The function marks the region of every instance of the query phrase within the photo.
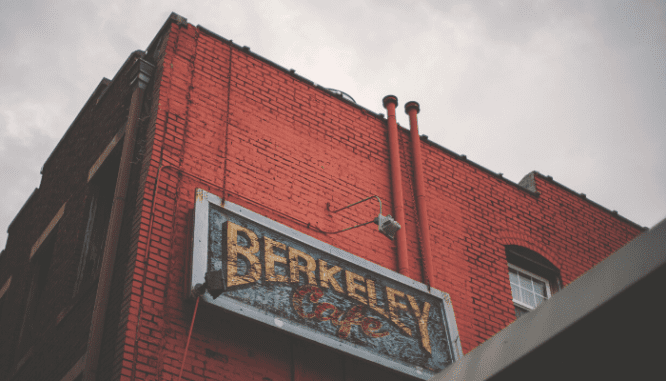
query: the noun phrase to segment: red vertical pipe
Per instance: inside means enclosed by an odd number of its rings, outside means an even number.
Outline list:
[[[392,187],[393,203],[395,218],[401,227],[396,233],[398,257],[398,265],[399,273],[409,277],[409,265],[408,261],[406,237],[404,203],[398,139],[398,134],[395,110],[398,104],[397,96],[387,95],[383,100],[383,106],[387,109],[388,119],[388,137]]]
[[[405,112],[409,115],[411,143],[413,163],[417,209],[420,231],[421,245],[425,282],[430,287],[434,279],[430,241],[427,207],[425,187],[423,172],[423,165],[420,140],[418,129],[417,115],[421,109],[417,102],[411,101],[405,104]]]

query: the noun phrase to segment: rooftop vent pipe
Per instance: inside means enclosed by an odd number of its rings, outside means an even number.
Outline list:
[[[405,104],[405,112],[409,115],[411,143],[416,197],[416,202],[419,224],[421,249],[422,253],[425,282],[428,286],[432,286],[434,279],[431,250],[430,246],[429,231],[426,196],[423,172],[423,165],[420,140],[418,129],[417,115],[420,110],[419,104],[413,100]]]
[[[404,201],[402,185],[398,138],[398,134],[395,110],[398,104],[397,96],[387,95],[383,100],[383,106],[387,109],[388,121],[388,136],[391,176],[394,213],[398,224],[404,228],[399,229],[396,234],[397,241],[398,261],[398,265],[399,273],[409,277],[409,267],[407,251],[405,223]]]

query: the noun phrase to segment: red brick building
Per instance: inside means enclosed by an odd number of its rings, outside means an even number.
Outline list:
[[[7,245],[0,258],[0,380],[91,380],[169,380],[178,379],[195,305],[189,289],[197,189],[359,258],[396,274],[395,278],[430,292],[430,287],[448,294],[455,317],[448,332],[453,357],[469,352],[539,303],[640,234],[644,229],[535,171],[516,184],[436,144],[397,125],[391,111],[398,99],[385,98],[388,119],[358,105],[340,93],[322,87],[174,14],[170,17],[145,52],[133,52],[112,80],[103,79],[44,165],[42,181],[10,225]],[[331,380],[410,379],[417,376],[366,358],[362,353],[319,345],[298,335],[217,308],[204,302],[198,308],[184,367],[183,380]],[[388,239],[372,224],[336,234],[329,234],[377,217],[378,204],[373,199],[336,213],[330,211],[375,195],[381,199],[384,214],[394,214],[402,226],[394,240]],[[374,319],[395,330],[394,310],[384,303],[391,316],[374,313]],[[410,303],[405,295],[388,303],[408,311]],[[370,299],[369,282],[355,294]],[[424,189],[419,191],[419,166],[422,170]],[[355,292],[347,279],[347,296]],[[350,327],[356,336],[362,325]],[[424,370],[425,377],[438,369]]]

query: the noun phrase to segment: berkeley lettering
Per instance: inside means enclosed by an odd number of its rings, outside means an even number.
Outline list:
[[[308,284],[313,285],[317,285],[315,276],[316,264],[315,260],[310,256],[296,249],[289,247],[289,254],[290,280],[293,283],[300,283],[300,277],[299,273],[301,272],[305,273],[307,278]],[[300,265],[299,262],[299,258],[304,260],[306,262],[306,266]]]
[[[344,295],[344,291],[337,281],[334,277],[334,275],[342,270],[340,267],[336,266],[329,268],[327,263],[323,260],[320,259],[318,262],[320,286],[324,288],[329,288],[329,285],[336,291]]]
[[[413,312],[417,319],[421,343],[424,349],[430,353],[432,352],[430,344],[428,328],[428,323],[430,308],[430,303],[424,302],[422,309],[419,309],[418,304],[415,298],[407,293],[407,298],[409,302]]]
[[[356,289],[361,292],[366,292],[366,287],[356,282],[357,280],[361,282],[365,282],[365,279],[359,275],[345,269],[345,274],[347,290],[347,295],[352,298],[364,304],[368,304],[367,299],[364,297],[356,293]]]
[[[385,309],[382,308],[377,305],[377,299],[375,285],[374,281],[370,279],[366,279],[366,285],[368,297],[368,304],[370,308],[384,317],[388,318],[388,315]]]
[[[227,287],[249,284],[259,281],[261,274],[261,264],[258,258],[255,254],[259,252],[259,242],[256,234],[250,230],[228,221],[227,224]],[[246,275],[238,275],[238,255],[243,256],[249,263],[248,271]],[[249,245],[245,247],[238,245],[238,233],[241,232],[249,239]]]
[[[282,243],[273,240],[267,237],[264,237],[264,258],[265,280],[271,282],[288,282],[289,278],[284,275],[275,274],[275,262],[287,265],[287,258],[274,253],[274,248],[279,248],[282,250],[286,251],[286,245]]]
[[[370,337],[382,337],[388,335],[390,331],[380,331],[383,323],[379,320],[366,315],[366,308],[387,319],[408,336],[412,336],[412,330],[401,319],[401,311],[413,316],[417,327],[421,345],[428,353],[432,353],[428,327],[431,304],[425,301],[420,307],[418,301],[413,296],[387,286],[384,287],[385,300],[382,307],[378,302],[376,282],[339,266],[331,266],[323,259],[316,260],[311,255],[265,236],[260,240],[254,231],[227,220],[225,232],[227,240],[226,249],[227,287],[250,285],[258,282],[261,278],[263,264],[264,280],[270,282],[300,284],[303,278],[305,285],[294,291],[292,303],[297,315],[305,319],[316,319],[320,321],[329,321],[338,327],[336,335],[341,338],[347,338],[353,327],[358,325],[364,334]],[[347,312],[332,304],[317,302],[324,296],[324,289],[329,289],[363,304],[351,307]],[[245,274],[239,274],[238,258],[244,259],[248,265]],[[311,311],[307,313],[303,306],[305,300],[313,304]],[[276,273],[276,265],[283,266],[282,270],[283,274]],[[263,245],[263,261],[259,260],[261,245]],[[336,275],[344,279],[344,288]],[[245,243],[239,244],[240,236]]]
[[[406,326],[400,319],[397,313],[397,309],[402,309],[408,312],[408,307],[404,304],[396,300],[396,296],[405,297],[405,294],[402,292],[391,288],[387,286],[386,291],[389,309],[389,315],[392,322],[408,335],[411,336],[412,334],[411,329]]]

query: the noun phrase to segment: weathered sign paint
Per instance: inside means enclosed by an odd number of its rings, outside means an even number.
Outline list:
[[[229,202],[222,203],[221,198],[197,189],[195,216],[191,286],[204,283],[208,272],[222,274],[224,291],[218,296],[207,293],[201,297],[206,302],[342,351],[419,378],[427,379],[450,364],[462,355],[453,311],[448,294],[427,287],[420,283],[346,252]]]

